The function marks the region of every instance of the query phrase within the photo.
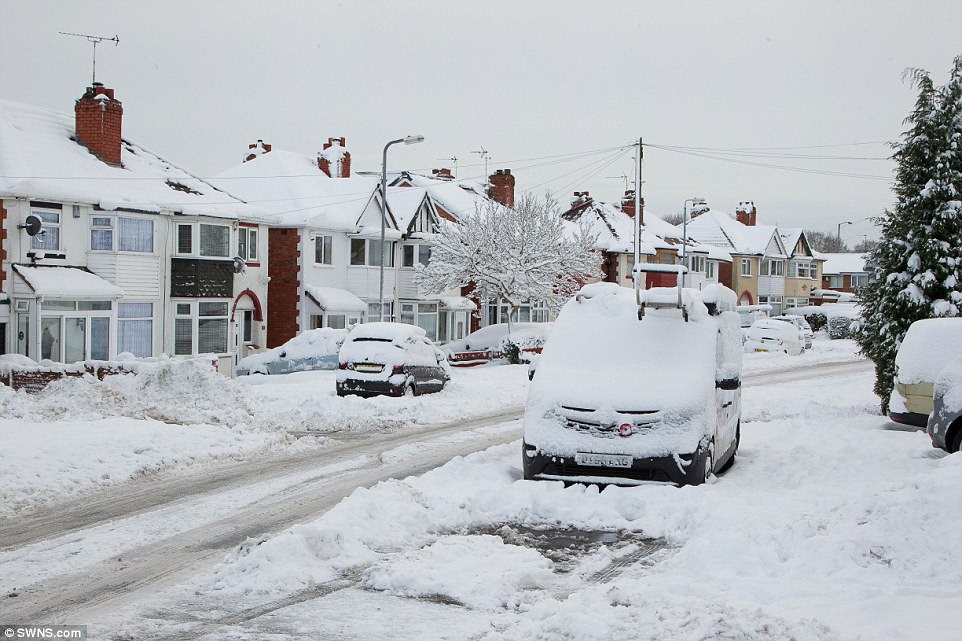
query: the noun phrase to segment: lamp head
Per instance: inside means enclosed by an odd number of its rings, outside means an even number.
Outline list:
[[[423,142],[425,138],[423,135],[412,135],[404,138],[403,139],[404,144],[409,145]]]

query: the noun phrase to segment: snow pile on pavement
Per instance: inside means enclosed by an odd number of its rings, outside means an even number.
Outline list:
[[[520,453],[515,443],[457,460],[424,475],[359,490],[315,522],[296,526],[268,540],[252,542],[226,561],[201,591],[227,603],[256,603],[331,581],[360,575],[356,589],[379,590],[389,611],[392,598],[419,597],[487,613],[498,624],[489,639],[691,638],[902,641],[924,630],[928,640],[950,641],[957,638],[958,585],[962,584],[962,566],[955,562],[962,538],[957,506],[962,476],[962,457],[934,451],[924,433],[886,430],[887,421],[876,414],[869,371],[840,381],[837,377],[787,385],[746,388],[741,450],[735,466],[725,475],[701,487],[650,486],[605,489],[520,480]],[[632,563],[598,582],[584,568],[597,565],[601,551],[568,575],[541,556],[475,535],[505,524],[550,530],[576,528],[659,538],[670,547],[649,563]],[[324,616],[324,600],[314,600],[307,618],[286,621],[298,629],[313,629]],[[835,406],[812,410],[812,398],[833,398]]]
[[[70,377],[54,381],[38,394],[14,393],[5,386],[0,395],[0,412],[9,417],[48,421],[64,419],[79,420],[93,420],[109,417],[123,417],[152,419],[173,424],[218,424],[232,427],[250,424],[252,408],[246,391],[223,377],[208,363],[196,360],[159,359],[154,362],[139,363],[137,374],[130,373],[107,376],[101,381],[92,376]]]

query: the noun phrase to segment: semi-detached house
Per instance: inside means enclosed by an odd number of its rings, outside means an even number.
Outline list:
[[[343,138],[330,138],[316,157],[277,149],[261,141],[251,145],[244,162],[218,175],[211,182],[269,210],[270,282],[268,297],[268,347],[278,346],[306,330],[321,327],[341,328],[364,321],[396,320],[422,326],[433,340],[441,342],[463,337],[469,330],[469,315],[475,306],[456,291],[433,297],[420,293],[412,280],[416,264],[430,259],[430,236],[436,232],[440,214],[426,189],[411,186],[389,187],[386,208],[383,201],[379,175],[351,173],[350,155]],[[384,210],[384,246],[381,242],[381,214]]]
[[[16,102],[0,101],[0,352],[19,353],[33,359],[66,362],[91,359],[112,359],[125,352],[138,356],[215,354],[221,371],[229,373],[237,359],[264,345],[267,304],[267,234],[258,210],[122,136],[123,105],[112,90],[94,82],[75,103],[73,117]]]
[[[752,201],[740,202],[734,216],[704,207],[697,210],[688,224],[688,235],[702,243],[723,248],[730,253],[733,259],[730,268],[721,270],[720,282],[735,291],[740,305],[770,304],[774,315],[786,308],[806,306],[811,302],[812,291],[820,284],[822,259],[814,254],[802,229],[780,229],[775,226],[757,225],[757,209]]]
[[[589,192],[575,192],[568,210],[561,215],[573,234],[575,226],[586,225],[589,232],[597,236],[596,249],[600,255],[603,280],[630,287],[634,262],[635,206],[634,191],[628,190],[618,205],[597,200],[590,196]],[[673,265],[682,263],[683,233],[677,227],[650,213],[646,213],[642,202],[639,226],[641,234],[640,256],[643,263],[668,264]],[[724,249],[702,244],[689,239],[684,258],[690,267],[685,282],[686,287],[701,289],[708,284],[717,283],[722,266],[730,267],[731,257]],[[647,272],[645,287],[675,285],[677,276],[672,272]]]

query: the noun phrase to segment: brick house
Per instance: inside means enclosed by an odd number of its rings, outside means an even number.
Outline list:
[[[267,234],[256,209],[122,136],[123,106],[113,90],[94,82],[75,103],[73,117],[14,102],[0,101],[0,289],[0,350],[58,362],[114,358],[122,352],[138,356],[216,354],[221,371],[229,373],[238,358],[263,344],[267,286]]]
[[[703,243],[723,248],[730,253],[733,259],[729,270],[722,269],[719,281],[735,291],[740,305],[771,304],[773,314],[780,313],[784,308],[807,305],[813,288],[820,282],[822,261],[814,255],[802,230],[780,231],[776,226],[757,225],[757,209],[752,201],[740,202],[734,216],[705,207],[697,209],[688,225],[689,235]]]
[[[634,191],[628,190],[617,205],[596,200],[587,192],[575,192],[568,208],[561,217],[572,228],[585,223],[598,239],[596,248],[599,252],[604,280],[632,288],[632,270],[634,262],[635,210]],[[640,253],[642,262],[673,265],[682,263],[683,234],[680,229],[656,216],[645,212],[642,201],[640,216],[641,242]],[[685,279],[685,286],[700,289],[710,283],[717,282],[722,265],[730,264],[731,256],[722,249],[695,242],[690,238],[685,254],[690,270]],[[645,287],[676,285],[677,276],[674,272],[647,272]]]
[[[842,299],[852,299],[857,294],[858,290],[868,280],[868,272],[865,252],[847,252],[845,253],[819,253],[818,256],[824,260],[821,279],[821,289],[816,293],[821,300],[828,301],[836,301]]]

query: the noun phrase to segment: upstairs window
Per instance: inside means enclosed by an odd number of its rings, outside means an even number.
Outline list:
[[[413,267],[417,264],[426,265],[430,262],[431,250],[430,245],[409,244],[402,245],[402,267]]]
[[[370,266],[380,266],[382,259],[385,266],[394,267],[394,247],[395,243],[392,241],[386,241],[382,249],[380,240],[374,239],[365,239],[355,238],[351,240],[351,249],[350,264],[357,266],[365,265]]]
[[[60,210],[32,208],[31,214],[38,217],[42,223],[41,233],[31,237],[31,249],[40,250],[61,250],[60,236],[61,214]]]
[[[231,258],[230,247],[231,230],[230,225],[181,223],[177,225],[177,253],[181,255],[190,255],[213,258]]]
[[[113,251],[113,219],[109,217],[91,217],[91,230],[90,249],[93,251]]]
[[[748,277],[752,276],[751,260],[747,258],[741,258],[741,276],[744,276]]]
[[[257,229],[243,226],[238,229],[238,255],[246,262],[257,262]]]
[[[315,238],[315,256],[314,260],[315,264],[332,265],[332,254],[333,236],[327,236],[317,235]],[[352,245],[352,258],[353,256],[353,243]]]

